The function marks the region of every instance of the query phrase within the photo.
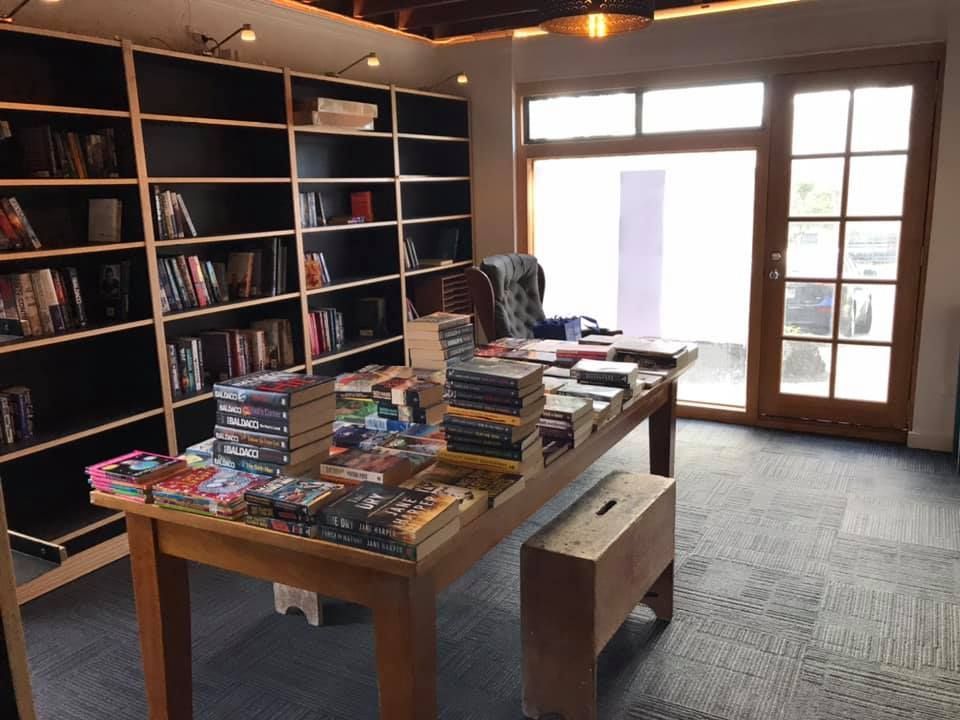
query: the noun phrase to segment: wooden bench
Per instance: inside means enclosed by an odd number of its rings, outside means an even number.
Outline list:
[[[521,550],[521,574],[523,661],[523,709],[527,717],[562,720],[596,720],[596,658],[638,603],[649,605],[659,619],[671,620],[673,609],[673,568],[675,544],[675,480],[665,477],[617,472],[609,474],[584,496],[526,542]]]

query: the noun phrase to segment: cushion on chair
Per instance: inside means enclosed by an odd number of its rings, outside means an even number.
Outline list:
[[[494,313],[497,337],[515,337],[526,338],[533,337],[533,329],[537,322],[542,321],[545,317],[541,301],[539,285],[539,265],[535,256],[518,254],[509,254],[486,257],[479,267],[490,279],[493,286],[495,302]]]

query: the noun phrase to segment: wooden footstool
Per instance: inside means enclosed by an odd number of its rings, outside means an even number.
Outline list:
[[[523,545],[521,553],[522,636],[523,640],[523,710],[527,717],[557,720],[596,720],[596,658],[638,603],[647,604],[660,619],[670,620],[673,612],[673,566],[675,546],[675,481],[665,477],[613,472]]]

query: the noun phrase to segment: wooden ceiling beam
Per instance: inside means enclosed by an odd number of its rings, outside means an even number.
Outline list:
[[[413,30],[451,24],[526,13],[534,9],[536,4],[531,0],[486,0],[482,2],[472,2],[466,1],[450,4],[403,10],[398,13],[398,28],[405,30]]]
[[[535,26],[540,22],[541,14],[539,10],[527,10],[515,14],[436,26],[434,27],[433,38],[438,39],[470,35],[503,30],[512,30],[517,28]]]
[[[404,10],[456,3],[461,0],[353,0],[353,17],[363,19],[396,13]]]

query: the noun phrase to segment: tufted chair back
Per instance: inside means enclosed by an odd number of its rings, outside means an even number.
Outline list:
[[[545,287],[545,276],[535,256],[521,254],[507,254],[487,257],[481,263],[479,268],[468,271],[467,276],[480,324],[488,339],[503,337],[532,338],[534,325],[545,318],[542,303]]]

